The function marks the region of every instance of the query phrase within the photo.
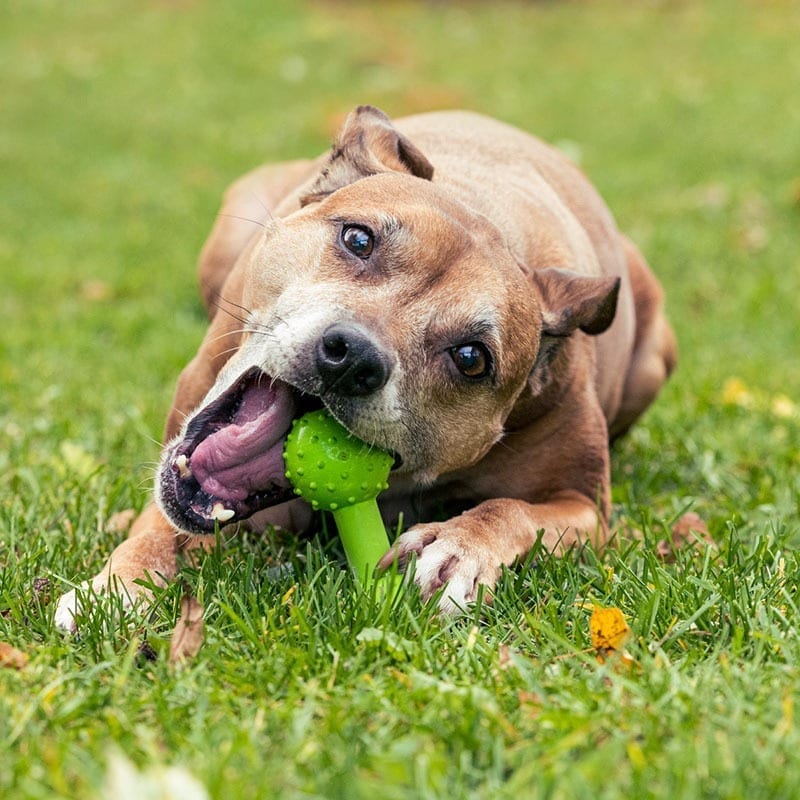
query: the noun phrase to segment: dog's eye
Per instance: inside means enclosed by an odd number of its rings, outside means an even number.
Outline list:
[[[374,246],[374,238],[372,232],[363,227],[352,225],[348,225],[343,228],[341,236],[342,242],[349,251],[361,259],[367,259],[372,253]]]
[[[486,377],[489,373],[491,368],[491,360],[489,354],[484,346],[478,343],[469,343],[452,348],[449,352],[458,371],[467,378],[478,379]]]

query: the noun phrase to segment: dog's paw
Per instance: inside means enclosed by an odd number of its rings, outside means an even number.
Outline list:
[[[59,599],[54,616],[54,623],[58,629],[68,633],[75,634],[78,628],[78,621],[81,617],[85,617],[98,602],[99,597],[109,592],[109,579],[107,575],[103,574],[98,576],[91,582],[87,581],[66,593]],[[113,583],[111,591],[117,593],[122,611],[128,611],[136,605],[142,593],[141,587],[130,586],[112,578]]]
[[[501,564],[496,555],[480,533],[471,529],[474,522],[463,516],[444,522],[417,525],[400,535],[378,566],[385,569],[396,563],[401,572],[405,570],[412,556],[416,556],[414,581],[420,588],[423,598],[427,599],[443,588],[439,604],[442,613],[455,614],[462,612],[468,605],[476,600],[481,584],[491,591],[500,575]]]
[[[58,629],[68,633],[75,633],[77,630],[77,625],[76,618],[83,612],[82,605],[78,599],[78,589],[72,589],[66,593],[59,599],[54,616],[54,621],[55,625]],[[80,588],[80,592],[84,592],[88,591],[88,583],[84,583]]]

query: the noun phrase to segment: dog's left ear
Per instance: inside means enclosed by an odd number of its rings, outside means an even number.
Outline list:
[[[421,151],[406,137],[397,131],[386,114],[372,106],[358,106],[348,117],[333,146],[327,162],[319,176],[300,200],[303,206],[321,199],[337,190],[362,178],[388,171],[399,171],[428,180],[432,179],[434,168]]]
[[[531,277],[539,291],[542,303],[543,325],[542,334],[555,337],[566,337],[578,329],[590,335],[602,334],[612,323],[615,315],[621,279],[617,276],[592,277],[561,269],[550,268],[534,271]]]

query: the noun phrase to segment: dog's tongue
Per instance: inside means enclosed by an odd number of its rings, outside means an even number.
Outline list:
[[[278,381],[264,385],[259,382],[248,384],[243,393],[240,403],[228,422],[202,440],[191,455],[191,472],[204,492],[222,500],[240,501],[272,485],[284,485],[283,438],[289,429],[295,413],[295,405],[290,387]]]

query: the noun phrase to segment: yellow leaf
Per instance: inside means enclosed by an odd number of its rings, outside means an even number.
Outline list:
[[[784,695],[781,702],[782,717],[775,729],[780,736],[785,736],[793,729],[794,719],[794,703],[792,695],[787,692]]]
[[[601,607],[595,605],[590,618],[590,632],[593,646],[597,652],[598,658],[602,663],[609,654],[619,651],[630,634],[630,629],[621,610],[616,607]]]
[[[786,394],[780,394],[773,397],[771,403],[771,412],[777,417],[784,419],[793,417],[798,414],[798,407]]]
[[[284,605],[293,605],[292,598],[297,588],[297,585],[292,585],[284,594],[281,599],[281,603]]]
[[[637,769],[643,769],[648,765],[642,749],[638,742],[630,740],[626,743],[626,748],[629,759],[632,765]]]
[[[56,468],[61,475],[73,475],[82,480],[88,480],[99,468],[101,463],[80,444],[65,439],[59,446],[60,459],[56,461]]]
[[[724,405],[735,405],[744,408],[749,408],[753,406],[754,400],[753,396],[751,392],[741,379],[735,377],[731,377],[724,382],[721,398]]]

